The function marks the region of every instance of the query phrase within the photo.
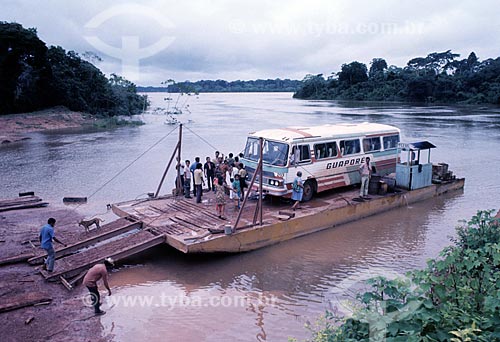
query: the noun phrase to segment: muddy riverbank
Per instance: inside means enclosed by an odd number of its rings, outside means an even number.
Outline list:
[[[45,281],[38,271],[39,266],[32,266],[25,262],[13,264],[0,266],[0,305],[18,300],[22,301],[31,296],[41,295],[53,300],[48,304],[27,307],[0,313],[0,335],[3,341],[66,341],[70,340],[79,341],[107,341],[101,334],[102,329],[100,318],[93,315],[92,309],[84,305],[82,299],[88,292],[80,283],[71,293],[59,283],[49,283]],[[8,211],[0,213],[0,235],[1,259],[28,253],[38,253],[42,252],[38,247],[38,233],[41,226],[47,221],[48,217],[53,217],[57,219],[55,230],[57,237],[66,243],[71,243],[79,239],[84,232],[80,231],[76,223],[82,217],[76,211],[50,206],[43,208]],[[55,244],[56,250],[61,245]],[[29,241],[35,244],[35,249]]]
[[[28,113],[5,115],[0,116],[0,144],[4,144],[29,139],[27,133],[39,131],[52,130],[71,128],[76,128],[93,125],[96,119],[89,114],[72,111],[64,107],[55,107],[49,109]]]

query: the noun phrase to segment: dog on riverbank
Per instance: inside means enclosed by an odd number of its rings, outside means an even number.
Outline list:
[[[97,230],[98,229],[100,228],[100,222],[101,222],[105,221],[99,218],[93,218],[89,220],[81,220],[78,224],[79,226],[83,226],[85,228],[85,232],[87,233],[89,232],[89,228],[91,225],[95,225]]]

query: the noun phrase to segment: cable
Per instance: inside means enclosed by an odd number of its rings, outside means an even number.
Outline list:
[[[165,139],[174,131],[177,129],[177,124],[173,129],[157,141],[137,157],[131,162],[122,169],[110,179],[102,185],[95,191],[90,195],[86,198],[90,199],[107,185],[115,179],[131,166],[141,158],[152,149]],[[75,209],[75,210],[79,208],[82,204],[79,204]]]
[[[184,127],[192,133],[199,138],[204,142],[215,150],[219,150],[219,149],[211,144],[205,139],[187,127],[185,125]]]

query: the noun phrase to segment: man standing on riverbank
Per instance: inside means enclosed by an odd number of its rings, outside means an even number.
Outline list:
[[[97,264],[88,270],[83,280],[83,284],[88,288],[92,301],[92,305],[94,309],[96,315],[101,315],[106,312],[100,309],[100,296],[97,283],[101,278],[105,287],[108,291],[108,295],[111,295],[111,291],[108,282],[108,273],[114,266],[114,261],[110,258],[106,258],[103,263]]]
[[[41,244],[41,248],[42,248],[47,252],[47,256],[44,265],[41,267],[49,272],[53,272],[55,260],[55,251],[52,244],[52,241],[55,241],[65,246],[66,248],[66,245],[55,237],[54,232],[54,228],[56,221],[54,218],[49,218],[46,225],[41,228],[39,236],[39,240]]]

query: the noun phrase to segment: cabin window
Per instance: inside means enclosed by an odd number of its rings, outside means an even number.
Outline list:
[[[368,152],[381,150],[381,146],[380,137],[373,137],[371,138],[364,138],[363,141],[363,148],[365,153]]]
[[[399,139],[399,135],[393,135],[391,136],[387,136],[383,137],[383,140],[384,150],[393,149],[397,148],[397,146],[400,140]]]
[[[342,153],[342,155],[347,155],[356,154],[361,152],[360,140],[358,139],[354,139],[352,140],[344,140],[340,141],[340,146]]]
[[[337,146],[336,142],[330,142],[326,143],[314,144],[314,148],[316,159],[321,159],[335,157],[337,154]]]

